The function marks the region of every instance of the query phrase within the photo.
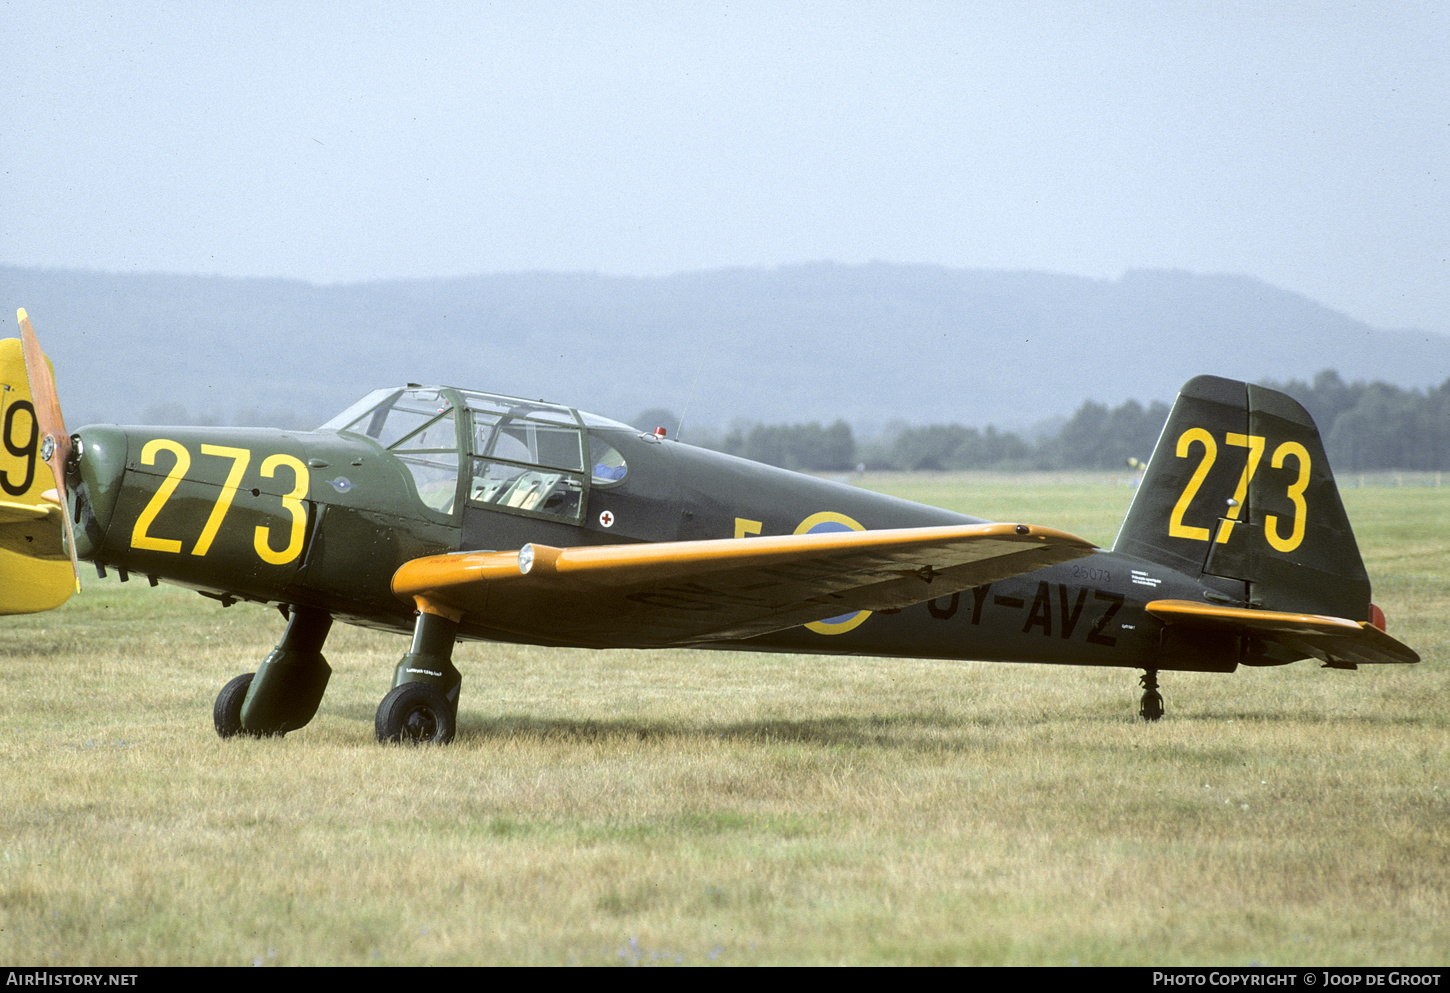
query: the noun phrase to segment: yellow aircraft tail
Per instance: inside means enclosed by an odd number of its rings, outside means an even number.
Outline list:
[[[26,374],[21,339],[0,339],[0,614],[35,613],[61,606],[76,589],[75,577],[63,542],[64,514],[54,495],[55,482],[40,456],[40,427]]]

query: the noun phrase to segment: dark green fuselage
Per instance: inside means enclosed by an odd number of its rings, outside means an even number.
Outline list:
[[[314,608],[350,622],[408,633],[414,628],[414,605],[394,595],[389,582],[400,564],[420,556],[461,550],[516,549],[529,542],[560,547],[789,534],[821,529],[882,529],[978,522],[974,518],[660,439],[612,422],[559,415],[547,426],[569,446],[585,446],[574,471],[544,449],[509,463],[459,395],[442,389],[438,405],[452,404],[446,429],[457,437],[457,453],[428,451],[435,464],[456,466],[456,484],[444,474],[426,477],[405,462],[406,452],[363,429],[298,432],[259,429],[90,426],[81,430],[76,478],[79,553],[97,564],[198,590],[227,603],[238,600]],[[956,591],[899,611],[852,614],[729,645],[758,650],[1231,671],[1238,659],[1235,645],[1201,645],[1164,652],[1162,627],[1142,610],[1149,599],[1202,597],[1200,582],[1141,559],[1101,551],[1085,559],[972,589]],[[529,471],[556,478],[561,509],[491,502],[483,494],[490,458],[518,479]],[[626,467],[622,479],[592,477],[589,464],[596,448]],[[689,583],[657,592],[662,609],[691,609]],[[467,617],[459,631],[463,637],[518,640],[489,629],[487,618]]]

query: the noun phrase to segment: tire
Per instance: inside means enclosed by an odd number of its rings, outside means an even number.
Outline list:
[[[395,687],[384,697],[377,711],[375,725],[377,739],[383,743],[428,744],[443,745],[452,741],[456,728],[456,717],[453,709],[445,695],[430,683],[410,682]]]
[[[225,685],[216,698],[213,715],[215,728],[219,736],[224,739],[246,734],[242,726],[241,717],[242,706],[255,674],[247,673],[236,677]]]
[[[1164,702],[1161,694],[1155,691],[1148,691],[1143,696],[1140,708],[1140,717],[1145,721],[1151,722],[1160,720],[1164,713]]]

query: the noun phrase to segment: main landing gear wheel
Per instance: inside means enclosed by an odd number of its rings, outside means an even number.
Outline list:
[[[241,717],[242,706],[255,674],[247,673],[236,677],[226,684],[216,698],[213,715],[215,728],[219,736],[224,739],[247,733],[243,729]]]
[[[408,744],[447,744],[453,739],[456,728],[456,716],[448,699],[440,690],[428,683],[408,682],[393,688],[383,699],[377,711],[375,725],[377,739],[381,742],[400,742]]]
[[[1141,699],[1140,715],[1143,720],[1150,722],[1160,720],[1164,713],[1164,699],[1158,691],[1157,670],[1146,670],[1140,681],[1145,691]]]

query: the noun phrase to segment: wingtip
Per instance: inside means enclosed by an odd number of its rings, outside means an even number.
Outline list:
[[[18,308],[17,313],[17,321],[22,324],[28,321],[28,314],[25,308]]]

